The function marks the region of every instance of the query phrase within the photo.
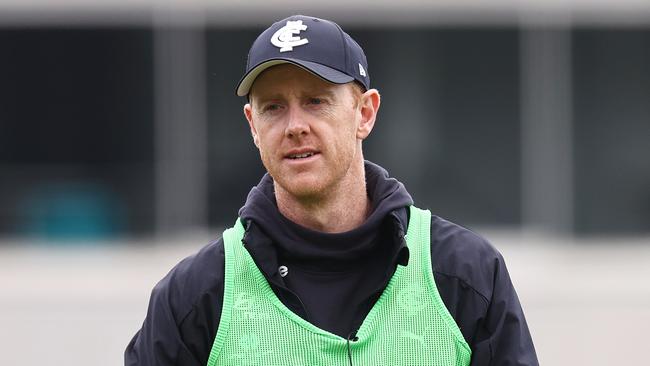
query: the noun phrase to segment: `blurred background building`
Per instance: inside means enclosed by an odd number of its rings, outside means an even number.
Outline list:
[[[242,113],[243,99],[234,95],[234,88],[244,70],[247,51],[257,34],[272,22],[297,12],[335,20],[363,46],[368,57],[372,84],[382,93],[382,106],[374,132],[364,144],[365,157],[382,165],[406,185],[420,207],[486,234],[505,253],[525,307],[530,308],[531,326],[543,363],[562,364],[569,332],[582,339],[585,352],[610,340],[587,337],[601,331],[641,335],[650,325],[650,118],[650,2],[637,0],[559,1],[340,1],[312,4],[296,1],[116,0],[0,1],[0,228],[1,320],[9,326],[0,331],[0,341],[19,351],[41,346],[28,342],[40,328],[55,334],[70,323],[80,333],[101,333],[102,320],[111,319],[109,359],[99,358],[97,343],[76,333],[50,351],[59,356],[80,348],[79,364],[114,364],[144,317],[149,290],[174,263],[214,237],[235,218],[248,193],[264,172]],[[613,364],[614,352],[588,358],[590,364]],[[563,297],[575,299],[567,309],[548,299]],[[29,355],[19,352],[10,364],[29,364]],[[605,308],[592,307],[605,298]],[[617,323],[622,312],[630,318]]]
[[[526,6],[513,2],[361,2],[351,7],[344,2],[318,6],[279,6],[274,2],[166,2],[142,1],[58,2],[5,3],[0,16],[1,129],[0,139],[0,233],[5,235],[86,236],[145,235],[221,225],[231,219],[263,171],[242,114],[243,100],[232,91],[243,71],[247,50],[261,28],[289,13],[302,11],[336,19],[364,46],[368,54],[373,85],[381,91],[384,101],[376,130],[365,145],[367,157],[382,164],[406,183],[418,201],[440,214],[468,225],[526,227],[580,234],[644,233],[650,231],[650,12],[642,2],[561,3],[533,2]]]

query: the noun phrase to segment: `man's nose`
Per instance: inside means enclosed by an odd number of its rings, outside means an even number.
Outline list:
[[[308,134],[310,130],[309,124],[305,118],[305,116],[302,112],[299,107],[291,107],[288,116],[288,121],[285,133],[287,137],[299,137]]]

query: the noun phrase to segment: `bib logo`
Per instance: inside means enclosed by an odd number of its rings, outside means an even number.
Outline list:
[[[301,46],[308,43],[308,39],[304,38],[301,39],[299,36],[295,37],[294,34],[298,34],[302,31],[306,30],[307,26],[302,24],[302,20],[295,21],[287,21],[287,24],[274,33],[274,34],[271,38],[271,43],[275,46],[279,48],[281,52],[293,51],[293,47]]]
[[[234,303],[233,308],[237,310],[244,311],[250,311],[253,309],[254,301],[253,296],[245,292],[240,292],[234,295]]]
[[[398,304],[408,315],[413,316],[425,309],[426,303],[426,297],[427,295],[423,289],[416,285],[410,285],[402,290],[401,289],[397,296],[398,300]]]
[[[248,293],[244,292],[239,292],[234,295],[234,300],[233,309],[239,311],[238,319],[244,320],[257,321],[264,321],[269,319],[271,315],[266,311],[257,303],[252,295]]]

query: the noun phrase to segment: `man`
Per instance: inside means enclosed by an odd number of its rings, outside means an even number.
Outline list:
[[[237,88],[237,95],[249,97],[243,111],[267,173],[251,191],[234,226],[219,239],[177,265],[153,290],[145,323],[126,348],[126,365],[387,365],[537,365],[536,355],[521,307],[500,254],[480,236],[415,207],[405,187],[380,167],[363,159],[362,142],[372,131],[380,104],[379,91],[371,89],[367,62],[362,48],[334,22],[306,16],[293,16],[273,24],[256,39],[249,52],[247,70]]]

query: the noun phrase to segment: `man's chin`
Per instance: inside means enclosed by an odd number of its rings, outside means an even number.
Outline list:
[[[315,176],[303,175],[292,177],[285,177],[279,181],[277,181],[285,192],[299,200],[310,199],[314,198],[322,193],[323,188],[323,179]]]

